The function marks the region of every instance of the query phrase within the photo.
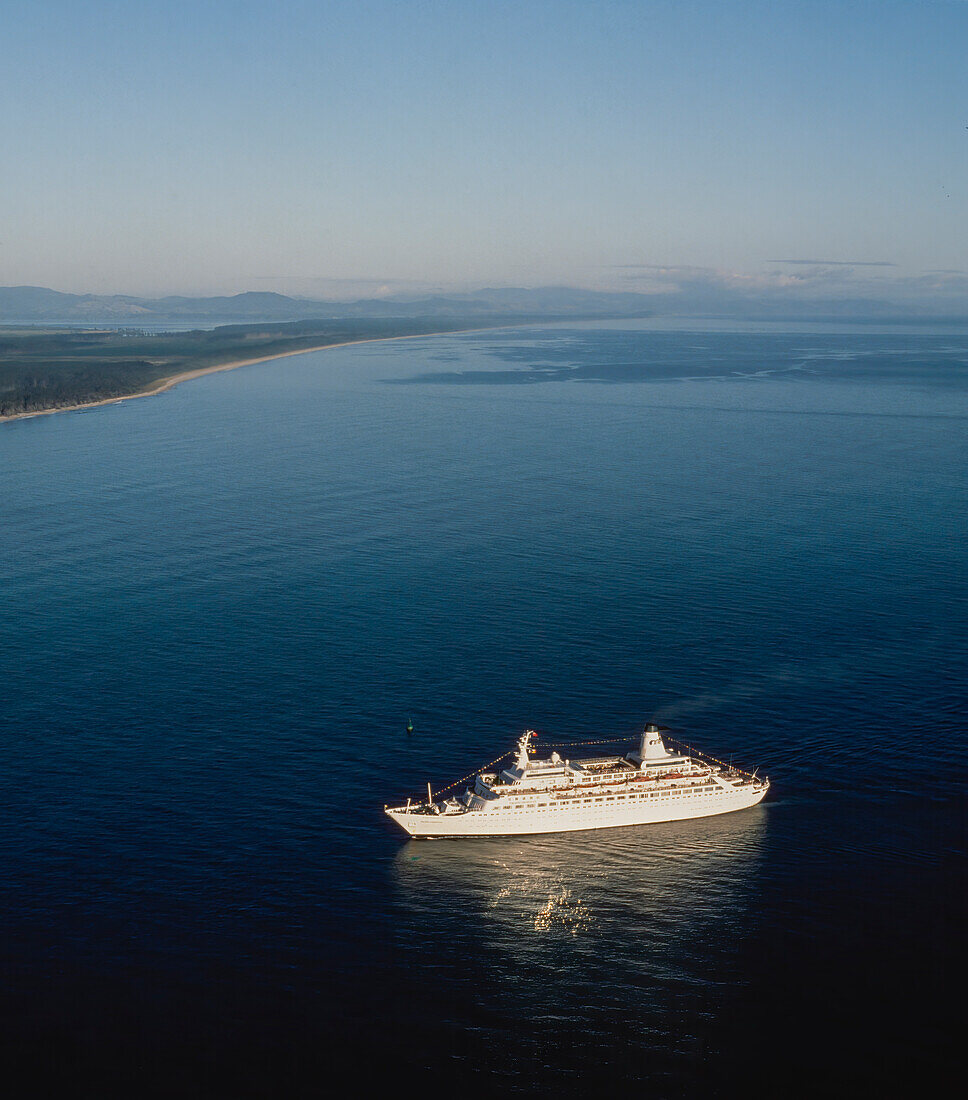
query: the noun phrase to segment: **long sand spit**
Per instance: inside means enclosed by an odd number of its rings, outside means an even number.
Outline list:
[[[490,330],[486,325],[482,327],[384,337],[371,337],[355,340],[323,344],[315,347],[295,349],[291,351],[232,361],[181,372],[158,380],[147,389],[135,393],[116,396],[95,401],[7,415],[0,415],[0,421],[17,420],[93,408],[156,395],[169,390],[180,383],[211,374],[288,357],[359,344],[399,340],[422,339],[428,337]],[[512,327],[501,324],[501,328]]]

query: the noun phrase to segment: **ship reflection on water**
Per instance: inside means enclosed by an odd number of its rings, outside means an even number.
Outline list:
[[[687,974],[700,981],[708,971],[710,945],[728,941],[748,929],[750,905],[754,897],[769,810],[768,806],[709,818],[594,831],[487,840],[408,842],[397,855],[395,873],[405,924],[423,937],[470,938],[468,916],[473,916],[475,946],[506,956],[527,956],[530,967],[568,962],[572,979],[581,977],[583,959],[592,970],[603,964],[618,964],[619,986],[648,974],[653,980]]]
[[[470,1073],[506,1074],[513,1065],[521,1088],[531,1073],[557,1090],[578,1089],[593,1064],[597,1078],[624,1082],[674,1081],[679,1096],[701,1087],[703,1070],[727,1053],[719,1021],[730,1019],[748,982],[743,956],[757,930],[757,908],[770,805],[719,816],[621,828],[488,840],[410,841],[399,850],[394,867],[398,921],[395,939],[396,962],[409,977],[400,1011],[423,1021],[422,1041],[445,1045],[450,1059]],[[465,1021],[453,1034],[446,1021]]]

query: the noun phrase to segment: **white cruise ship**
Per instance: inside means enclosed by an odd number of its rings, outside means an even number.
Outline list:
[[[385,809],[386,813],[412,837],[430,839],[551,833],[644,824],[708,816],[748,808],[760,802],[769,788],[769,780],[718,763],[668,750],[656,725],[646,725],[638,750],[625,756],[570,760],[553,751],[549,759],[531,759],[531,730],[519,739],[515,762],[504,770],[477,774],[474,784],[457,797],[433,797],[428,784],[428,800]]]

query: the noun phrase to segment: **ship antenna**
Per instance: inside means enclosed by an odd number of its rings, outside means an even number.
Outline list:
[[[427,785],[428,799],[428,806],[432,805],[433,801],[431,790],[431,785],[429,781]]]

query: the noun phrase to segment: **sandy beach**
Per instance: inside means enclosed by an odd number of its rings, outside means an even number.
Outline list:
[[[149,388],[135,393],[112,397],[96,401],[8,415],[0,415],[0,422],[31,418],[53,414],[93,408],[161,394],[181,383],[207,375],[274,360],[359,344],[397,340],[421,339],[428,337],[482,331],[488,331],[486,327],[385,337],[377,337],[327,344],[280,353],[236,360],[224,363],[182,372],[160,379]]]

